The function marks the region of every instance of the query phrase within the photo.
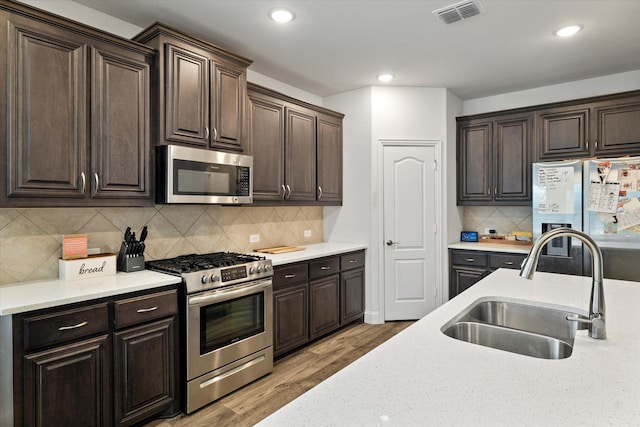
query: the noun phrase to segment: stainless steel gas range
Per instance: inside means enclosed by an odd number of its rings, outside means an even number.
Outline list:
[[[271,261],[263,257],[227,252],[218,252],[209,254],[179,256],[175,258],[147,262],[146,267],[151,270],[160,271],[182,277],[184,289],[182,340],[186,363],[181,371],[187,383],[183,385],[186,413],[190,413],[219,398],[272,371],[273,367],[273,316],[272,283],[273,271]]]

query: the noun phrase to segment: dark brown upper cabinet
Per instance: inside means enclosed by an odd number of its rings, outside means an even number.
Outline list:
[[[531,199],[531,147],[533,131],[533,116],[529,113],[491,118],[458,120],[457,188],[459,205],[514,205],[527,204]]]
[[[593,157],[610,157],[624,155],[640,155],[640,96],[633,93],[587,99],[541,109],[535,112],[536,134],[536,160],[541,161]]]
[[[157,91],[157,110],[154,114],[157,118],[158,144],[182,144],[204,148],[234,151],[244,151],[245,114],[247,91],[246,70],[252,61],[219,48],[207,42],[190,36],[178,30],[156,23],[135,37],[136,41],[146,44],[158,50]]]
[[[340,205],[342,200],[342,114],[334,112],[302,102],[254,84],[249,84],[248,97],[249,101],[248,114],[248,153],[254,157],[254,203],[263,204]]]
[[[7,165],[7,172],[0,177],[0,200],[11,206],[136,206],[152,204],[150,148],[150,87],[154,53],[152,49],[19,4],[0,6],[0,61],[6,73],[0,73],[0,86],[8,88],[0,103],[0,133],[7,136],[0,141],[0,162]]]

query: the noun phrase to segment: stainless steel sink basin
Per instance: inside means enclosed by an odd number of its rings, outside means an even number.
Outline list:
[[[564,310],[519,302],[499,300],[480,300],[468,307],[443,326],[441,330],[445,335],[462,341],[533,357],[548,359],[561,359],[569,357],[572,353],[574,340],[577,329],[581,328],[580,324],[567,320],[566,316],[579,316],[585,314],[568,310]]]

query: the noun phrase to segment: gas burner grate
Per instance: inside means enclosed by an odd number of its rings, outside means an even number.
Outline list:
[[[252,255],[230,252],[217,252],[206,254],[193,254],[183,255],[173,258],[160,260],[148,261],[147,264],[149,268],[166,272],[173,274],[181,274],[215,268],[227,267],[235,265],[264,260],[263,256]]]

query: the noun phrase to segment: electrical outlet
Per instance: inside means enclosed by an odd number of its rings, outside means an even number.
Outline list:
[[[250,238],[250,243],[256,243],[260,242],[260,235],[258,234],[252,234],[248,237]]]
[[[304,230],[304,237],[311,237],[312,235],[312,234],[311,230]]]

